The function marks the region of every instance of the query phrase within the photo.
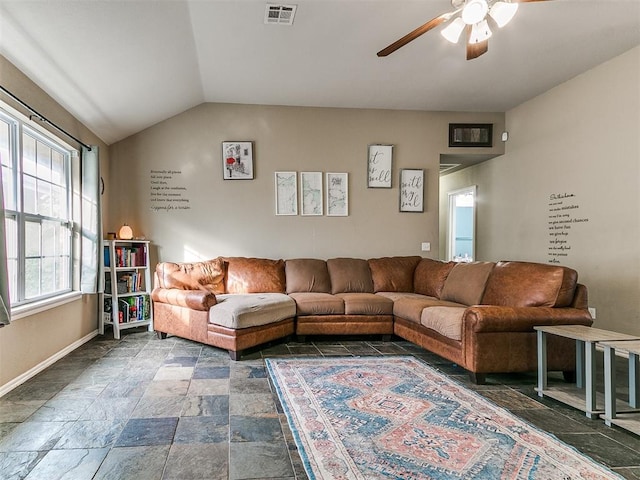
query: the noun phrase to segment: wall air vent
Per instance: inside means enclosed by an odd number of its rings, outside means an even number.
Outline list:
[[[297,5],[289,5],[267,4],[266,6],[264,22],[265,24],[286,25],[292,25],[297,7]]]

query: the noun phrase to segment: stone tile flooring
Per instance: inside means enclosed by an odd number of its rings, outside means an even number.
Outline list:
[[[372,337],[358,339],[330,338],[310,338],[303,344],[293,341],[277,344],[246,356],[239,362],[232,362],[224,351],[174,337],[161,340],[146,331],[129,331],[119,340],[110,339],[110,335],[95,338],[0,399],[0,478],[4,480],[165,479],[193,480],[204,479],[301,479],[306,477],[291,434],[266,374],[262,358],[270,356],[332,355],[415,355],[495,402],[561,439],[628,478],[640,478],[640,438],[618,429],[606,427],[601,420],[590,420],[580,412],[548,399],[539,399],[534,391],[535,375],[489,375],[487,385],[477,386],[470,384],[462,369],[405,341],[382,342]],[[550,380],[560,382],[560,375]]]

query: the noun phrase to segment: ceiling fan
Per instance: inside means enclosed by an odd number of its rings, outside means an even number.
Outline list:
[[[514,16],[518,8],[518,3],[545,1],[548,0],[451,0],[453,11],[439,15],[398,40],[377,53],[378,57],[385,57],[432,29],[446,22],[450,22],[441,32],[444,38],[453,43],[457,43],[463,31],[465,31],[467,40],[466,47],[467,60],[472,60],[486,53],[488,49],[488,40],[492,34],[489,23],[494,24],[501,28],[507,24]]]

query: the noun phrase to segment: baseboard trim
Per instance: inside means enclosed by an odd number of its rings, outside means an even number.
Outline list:
[[[98,331],[97,329],[69,345],[63,349],[14,379],[0,387],[0,397],[1,397],[36,375],[51,365],[87,342],[98,335]]]

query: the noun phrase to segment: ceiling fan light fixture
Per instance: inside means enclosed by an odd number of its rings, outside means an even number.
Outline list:
[[[504,26],[510,22],[515,15],[518,9],[518,5],[517,3],[498,1],[493,5],[489,11],[489,14],[500,28],[504,27]]]
[[[493,35],[490,29],[486,20],[482,20],[472,26],[471,33],[469,39],[469,44],[473,44],[482,42],[488,39]]]
[[[466,2],[466,3],[462,11],[461,16],[462,20],[468,25],[474,25],[483,20],[487,14],[489,10],[489,8],[486,0],[470,0]]]
[[[460,37],[460,36],[466,25],[464,21],[459,17],[455,18],[451,23],[441,31],[441,35],[447,40],[452,43],[457,43]]]

